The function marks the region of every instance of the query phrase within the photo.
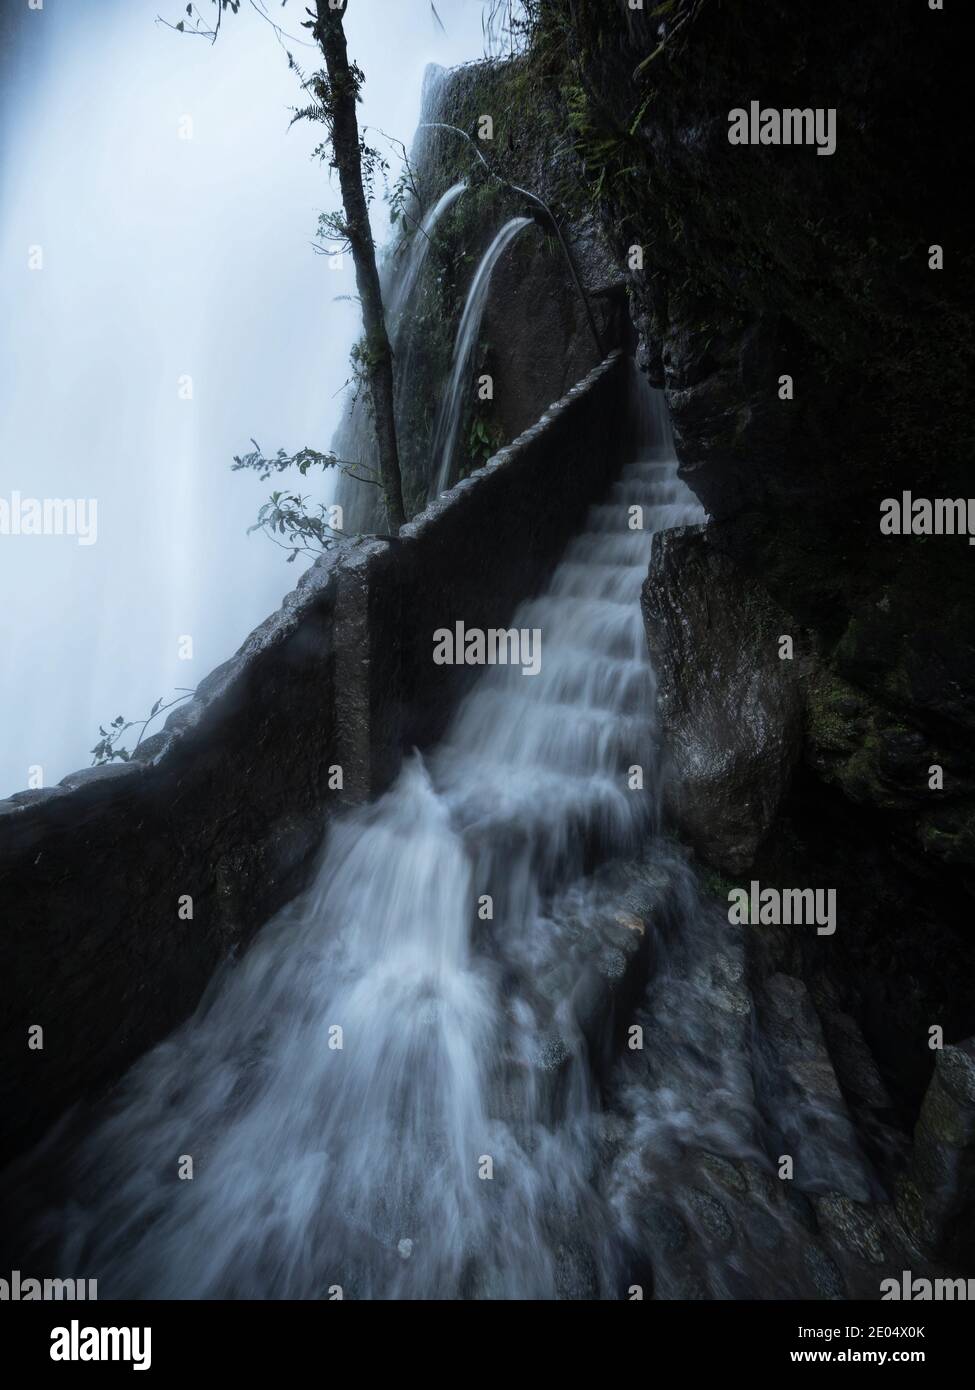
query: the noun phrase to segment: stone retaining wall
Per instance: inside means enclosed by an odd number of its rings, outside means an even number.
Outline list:
[[[139,750],[139,761],[85,769],[50,789],[20,793],[0,804],[0,1018],[7,1064],[0,1080],[0,1156],[8,1156],[35,1138],[73,1102],[104,1087],[193,1010],[218,964],[306,883],[332,812],[381,792],[396,774],[403,750],[435,742],[476,669],[433,664],[433,631],[462,619],[468,627],[505,626],[519,602],[539,588],[590,504],[618,470],[627,417],[628,362],[617,353],[608,358],[516,441],[418,516],[395,541],[361,540],[334,552],[309,569],[284,603]],[[43,1050],[27,1046],[31,1026],[43,1027]],[[181,899],[192,897],[192,920],[180,916]],[[343,788],[329,788],[341,766]]]

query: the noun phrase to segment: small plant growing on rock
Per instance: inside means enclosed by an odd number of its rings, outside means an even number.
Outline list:
[[[167,703],[163,703],[163,697],[158,698],[145,720],[128,721],[121,715],[116,717],[107,728],[99,726],[100,739],[92,749],[92,766],[103,765],[116,760],[129,761],[141,743],[149,724],[160,714],[189,698],[195,691],[190,688],[177,688],[182,692]],[[120,745],[119,740],[130,728],[139,728],[139,734],[132,749]]]
[[[472,422],[468,442],[468,453],[474,467],[479,467],[494,455],[504,444],[504,433],[498,425],[493,425],[478,417]]]

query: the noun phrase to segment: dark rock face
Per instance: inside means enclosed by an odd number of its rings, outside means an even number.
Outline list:
[[[77,772],[43,798],[26,792],[0,804],[0,888],[5,906],[0,948],[0,1006],[7,1059],[0,1085],[4,1152],[9,1153],[37,1134],[83,1093],[113,1078],[195,1007],[209,978],[223,959],[301,886],[338,793],[329,791],[329,766],[338,762],[334,720],[334,573],[318,566],[307,573],[281,609],[250,637],[235,657],[203,681],[192,703],[170,716],[164,731],[141,746],[139,762]],[[43,1027],[43,1050],[28,1050],[28,1028]]]
[[[898,1209],[906,1225],[920,1241],[943,1249],[963,1267],[975,1246],[975,1038],[937,1052],[935,1072],[927,1092],[917,1124],[911,1166],[898,1195]]]
[[[605,1109],[605,1188],[623,1217],[633,1248],[630,1279],[656,1298],[737,1299],[879,1298],[882,1280],[909,1268],[922,1277],[943,1277],[948,1261],[921,1249],[885,1182],[879,1186],[845,1090],[852,1076],[877,1105],[885,1100],[863,1071],[861,1039],[846,1022],[842,1069],[834,1065],[835,1032],[844,1027],[824,998],[789,971],[756,970],[755,928],[733,926],[716,904],[703,904],[691,918],[656,919],[654,958],[665,967],[651,973],[647,993],[630,1015],[643,1031],[642,1048],[622,1050]],[[653,905],[637,906],[654,923]]]
[[[776,973],[763,982],[756,992],[756,1005],[768,1054],[768,1112],[780,1135],[780,1152],[801,1155],[800,1172],[795,1176],[799,1189],[808,1193],[828,1193],[841,1190],[860,1203],[882,1196],[871,1177],[847,1111],[816,1009],[802,980]]]
[[[528,229],[496,267],[484,320],[484,369],[493,376],[495,393],[493,418],[504,439],[513,438],[537,416],[544,403],[559,396],[589,369],[599,354],[579,298],[571,282],[564,259],[549,246],[535,229]],[[624,340],[622,297],[622,275],[602,277],[606,270],[605,258],[595,255],[580,262],[605,349],[619,347]],[[593,250],[579,243],[578,234],[573,236],[578,250]]]
[[[525,434],[405,528],[397,542],[360,542],[335,552],[307,571],[279,611],[254,632],[234,658],[203,680],[193,700],[170,715],[163,731],[140,746],[138,763],[82,770],[45,793],[24,792],[0,804],[0,891],[5,908],[0,946],[0,1015],[7,1038],[0,1094],[4,1157],[39,1135],[68,1105],[108,1083],[194,1009],[217,966],[304,885],[332,812],[384,789],[398,770],[402,750],[435,742],[476,668],[433,664],[433,632],[461,618],[470,626],[498,627],[543,580],[592,501],[615,475],[625,431],[628,372],[617,355],[596,369]],[[44,1049],[29,1048],[29,1028],[44,1028]],[[192,919],[179,916],[185,897],[192,897]]]
[[[647,612],[679,774],[690,781],[677,809],[682,827],[716,868],[737,870],[754,853],[753,870],[773,882],[836,885],[843,908],[841,928],[828,945],[814,943],[789,967],[829,979],[839,1008],[861,1028],[908,1131],[931,1073],[926,1027],[941,1022],[952,1039],[975,1030],[975,945],[970,928],[975,890],[975,629],[970,606],[972,551],[963,536],[881,536],[880,503],[886,497],[964,498],[970,493],[973,266],[958,199],[971,146],[964,88],[951,76],[952,18],[927,7],[827,1],[805,10],[780,0],[754,7],[680,0],[667,11],[571,0],[546,12],[538,52],[562,98],[620,265],[637,244],[645,264],[630,277],[630,301],[644,369],[668,394],[684,474],[715,520],[709,542],[674,541],[667,577],[681,595],[670,607],[658,582],[649,590]],[[731,146],[727,113],[756,99],[768,107],[836,108],[837,150],[822,158],[810,147]],[[802,746],[789,784],[784,766],[795,756],[796,702],[778,688],[783,673],[765,662],[769,612],[783,615],[779,631],[793,635],[802,711]],[[762,732],[735,729],[730,705],[713,692],[730,676],[742,685],[752,676],[771,724]],[[728,816],[737,797],[760,829],[735,843]],[[705,601],[733,633],[726,647],[708,629]],[[697,583],[680,576],[679,546],[685,546]],[[694,769],[688,749],[702,737],[705,770]],[[945,247],[944,270],[929,269],[930,247]],[[792,377],[794,399],[779,396],[783,376]],[[933,767],[943,768],[943,790],[929,785]]]
[[[598,346],[563,250],[537,204],[488,175],[477,154],[508,182],[555,203],[567,158],[558,154],[554,107],[542,89],[530,84],[525,61],[472,63],[451,71],[429,67],[425,79],[423,121],[448,124],[474,138],[475,148],[455,131],[420,128],[410,155],[418,199],[411,214],[416,221],[461,179],[469,186],[434,227],[426,261],[406,308],[396,346],[397,415],[405,502],[410,517],[423,510],[439,461],[432,458],[431,445],[439,405],[450,374],[458,327],[471,281],[488,246],[508,219],[526,215],[540,218],[539,225],[524,228],[494,267],[471,372],[469,397],[459,431],[458,476],[465,477],[493,452],[525,431],[611,350],[628,344],[632,336],[625,300],[625,275],[609,248],[602,226],[591,213],[563,219],[565,235],[597,324]],[[347,530],[384,530],[376,488],[343,477],[340,494]],[[405,240],[387,255],[384,276],[391,291],[410,249]],[[492,140],[476,139],[481,114],[491,113],[495,128]],[[481,400],[475,383],[484,373],[492,377],[493,396]],[[341,426],[336,449],[345,458],[352,444]]]
[[[463,266],[453,280],[452,316],[448,317],[450,348],[467,287],[480,258],[500,226],[511,216],[528,215],[542,220],[517,238],[495,268],[482,325],[480,367],[495,378],[495,398],[471,409],[505,440],[516,437],[610,350],[624,345],[631,335],[625,297],[626,279],[599,220],[586,210],[569,217],[560,194],[577,161],[565,147],[557,108],[524,59],[470,64],[428,80],[427,120],[444,122],[470,134],[492,170],[509,183],[560,209],[562,228],[597,322],[601,345],[594,340],[581,299],[559,241],[536,204],[486,175],[470,145],[452,131],[420,131],[414,154],[420,185],[431,199],[460,177],[470,185],[441,229],[446,254],[462,252]],[[482,141],[475,136],[483,113],[493,116],[493,139]],[[425,388],[436,395],[438,383],[435,373],[426,379]]]
[[[783,619],[764,591],[741,572],[730,558],[711,545],[706,527],[667,531],[656,539],[643,598],[648,640],[658,682],[658,705],[671,763],[666,786],[667,803],[682,832],[706,862],[731,875],[745,873],[774,823],[789,787],[802,742],[802,703],[795,661],[779,659],[779,637],[787,630]]]
[[[667,388],[684,472],[722,529],[721,544],[785,609],[828,674],[811,692],[806,753],[819,774],[866,808],[896,801],[911,848],[953,864],[971,884],[975,727],[975,627],[965,596],[972,581],[964,537],[881,537],[879,503],[905,489],[926,497],[965,496],[969,490],[972,262],[961,252],[944,272],[928,269],[928,243],[964,245],[956,200],[963,94],[945,78],[950,39],[938,13],[870,3],[854,7],[828,2],[806,17],[780,2],[749,12],[680,3],[662,26],[646,12],[573,4],[571,31],[593,131],[615,139],[633,172],[602,181],[624,233],[616,238],[621,259],[629,242],[645,246],[646,270],[633,276],[631,291],[648,372]],[[734,147],[727,142],[728,111],[761,94],[763,105],[836,107],[836,154],[820,159],[812,148]],[[945,791],[935,798],[928,789],[928,765],[945,765]],[[795,399],[778,398],[782,374],[793,377]],[[634,79],[634,71],[664,38],[664,50]]]

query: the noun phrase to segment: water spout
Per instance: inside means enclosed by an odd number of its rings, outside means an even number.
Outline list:
[[[432,244],[434,231],[440,220],[467,187],[466,181],[461,181],[449,187],[424,215],[411,241],[403,271],[395,283],[388,297],[388,326],[392,342],[396,345],[401,335],[404,311],[410,306]]]
[[[387,304],[387,327],[394,350],[395,393],[397,404],[408,398],[414,369],[416,335],[413,331],[413,309],[438,223],[467,188],[466,181],[459,181],[446,190],[425,213],[409,245],[404,266],[394,278],[394,266],[388,262],[382,270],[383,289]],[[355,396],[332,441],[332,447],[339,456],[354,460],[368,473],[378,477],[379,470],[374,428],[365,396],[362,392]],[[338,500],[345,510],[347,529],[353,530],[379,524],[379,518],[374,515],[375,497],[363,497],[374,490],[344,476],[339,483]]]
[[[464,395],[468,385],[468,376],[485,306],[492,273],[496,264],[507,247],[523,228],[531,224],[532,218],[518,217],[512,219],[503,226],[486,251],[471,283],[457,335],[449,384],[438,414],[430,456],[438,468],[430,496],[435,496],[447,488],[449,483],[452,463],[464,410]]]
[[[594,341],[598,358],[602,359],[604,352],[602,340],[589,298],[583,285],[574,254],[559,222],[549,205],[535,193],[507,180],[492,167],[469,134],[458,127],[444,122],[423,122],[421,128],[448,130],[461,136],[467,141],[490,177],[512,192],[526,199],[540,209],[543,215],[540,224],[553,229],[559,241],[577,292],[580,297]]]

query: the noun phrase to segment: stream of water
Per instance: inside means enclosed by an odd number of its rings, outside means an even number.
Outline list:
[[[466,188],[466,182],[460,181],[449,187],[424,214],[417,230],[411,240],[402,272],[396,278],[388,298],[387,325],[392,341],[397,344],[403,324],[403,315],[410,305],[431,248],[433,235],[440,220]]]
[[[17,1259],[98,1280],[100,1298],[594,1299],[627,1297],[708,1298],[838,1296],[844,1277],[817,1240],[807,1193],[843,1193],[862,1203],[879,1193],[816,1044],[799,981],[780,976],[751,991],[743,930],[702,896],[686,853],[659,832],[662,777],[640,599],[655,534],[704,516],[679,476],[662,400],[634,378],[643,440],[566,549],[545,590],[519,607],[511,626],[541,631],[541,671],[527,676],[518,665],[487,666],[434,750],[411,758],[387,794],[332,824],[313,885],[265,926],[241,960],[224,965],[193,1018],[135,1065],[95,1116],[76,1116],[4,1179],[4,1204],[29,1231]],[[781,1153],[794,1155],[796,1184],[773,1181]],[[631,508],[642,507],[643,529],[630,530]]]
[[[664,403],[634,373],[635,441],[627,460],[564,553],[544,591],[521,604],[510,626],[541,633],[540,670],[528,677],[518,665],[488,667],[458,708],[440,745],[410,758],[386,795],[332,824],[313,885],[263,928],[241,959],[225,963],[193,1018],[138,1062],[96,1113],[73,1117],[9,1175],[3,1198],[51,1269],[97,1279],[101,1298],[618,1299],[635,1278],[661,1297],[796,1297],[843,1286],[800,1199],[768,1179],[781,1153],[796,1157],[799,1192],[846,1194],[863,1203],[878,1195],[812,1027],[789,1032],[805,986],[779,974],[759,1007],[747,979],[745,941],[716,906],[703,904],[687,855],[660,831],[664,773],[655,724],[655,689],[640,604],[655,534],[705,517],[680,477]],[[531,219],[515,216],[500,229],[479,262],[467,294],[429,452],[431,498],[450,486],[493,268]],[[400,265],[383,275],[400,402],[411,389],[413,341],[408,331],[437,225],[467,187],[458,182],[427,209]],[[362,396],[345,416],[334,445],[341,456],[375,467],[373,428]],[[192,512],[189,471],[170,486],[177,512]],[[348,505],[347,531],[376,514],[372,501]],[[620,1038],[635,1027],[643,1042],[628,1056]],[[771,1042],[761,1024],[762,1009],[779,1031]],[[186,624],[174,602],[172,631]]]
[[[494,267],[510,243],[533,220],[526,217],[515,217],[502,226],[482,257],[469,288],[459,326],[448,384],[438,412],[433,435],[432,454],[434,473],[430,494],[431,498],[445,490],[450,484],[459,431],[464,412],[465,396],[471,390],[470,371]]]
[[[414,374],[417,346],[412,313],[439,222],[466,190],[466,182],[460,181],[451,186],[427,209],[410,239],[401,265],[390,259],[383,266],[382,275],[388,335],[393,346],[398,426],[403,422],[402,404],[414,388]],[[365,391],[358,391],[353,397],[333,440],[333,446],[339,457],[357,464],[359,476],[379,477],[380,471],[374,428]],[[371,485],[364,486],[349,476],[342,476],[336,497],[343,508],[345,529],[349,534],[360,530],[381,529],[384,524],[377,492]]]
[[[195,1018],[133,1068],[109,1115],[81,1148],[71,1208],[57,1215],[63,1264],[95,1270],[104,1294],[170,1297],[325,1297],[334,1285],[357,1297],[556,1297],[585,1275],[604,1293],[614,1279],[620,1239],[594,1177],[593,1126],[600,1114],[578,996],[600,934],[586,935],[586,918],[606,913],[610,890],[585,873],[592,858],[633,854],[647,845],[658,807],[652,672],[646,658],[639,601],[654,530],[701,516],[658,429],[569,546],[545,593],[523,605],[512,625],[542,629],[542,672],[526,678],[517,667],[490,667],[461,706],[441,746],[425,761],[416,755],[384,798],[333,827],[314,887],[266,927],[242,961],[216,981]],[[647,769],[644,789],[629,790],[626,773],[636,763]],[[645,530],[626,528],[632,504],[644,505]],[[176,1178],[181,1154],[193,1157],[193,1181]],[[484,921],[477,908],[486,893],[493,897],[493,918]]]

